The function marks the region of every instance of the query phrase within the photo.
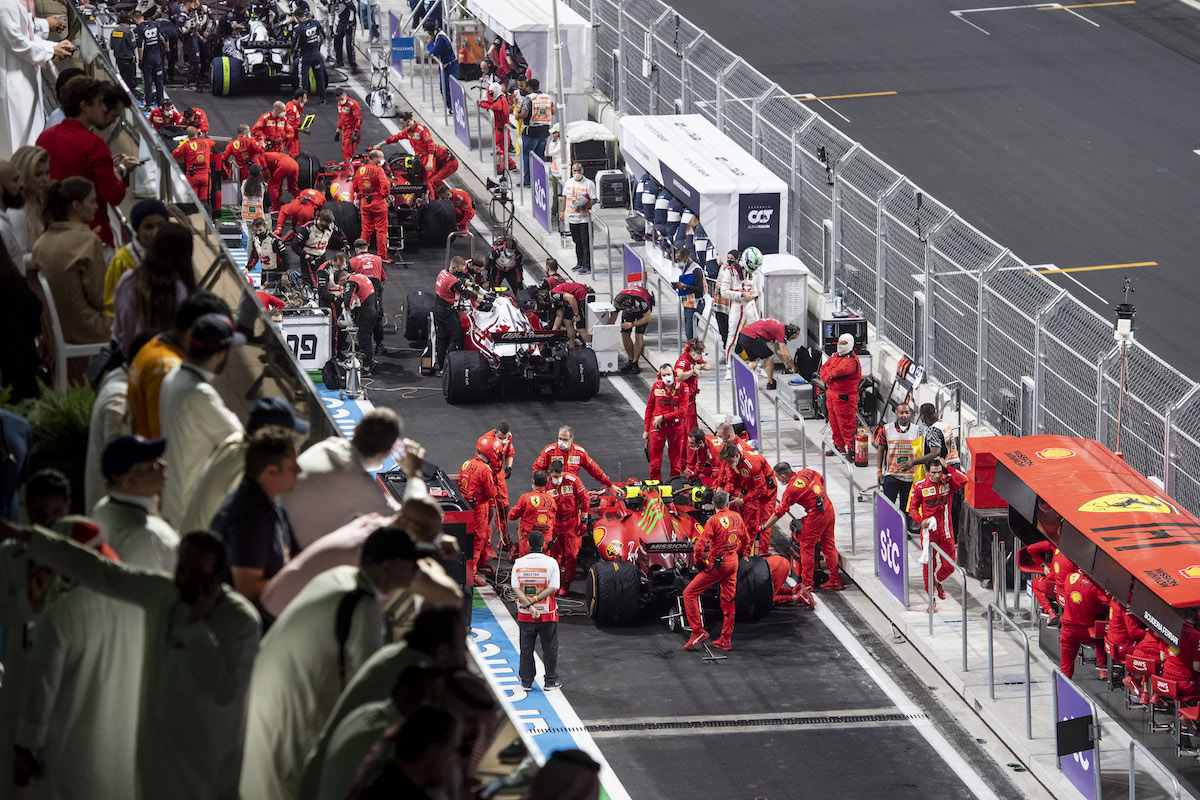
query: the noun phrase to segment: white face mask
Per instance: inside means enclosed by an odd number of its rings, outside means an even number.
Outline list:
[[[552,485],[557,486],[561,485],[563,479],[560,477],[554,478],[556,477],[551,477],[550,480]]]
[[[674,382],[674,377],[670,375],[662,376],[662,381],[666,387],[672,386]]]
[[[559,448],[564,451],[569,449],[571,443],[570,440],[559,439],[558,444]]]
[[[845,338],[839,338],[837,346],[837,351],[838,355],[844,356],[849,354],[853,350],[854,346],[853,340],[847,334]]]

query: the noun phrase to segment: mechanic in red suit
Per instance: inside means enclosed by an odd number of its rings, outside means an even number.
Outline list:
[[[721,450],[725,444],[733,444],[744,454],[755,452],[748,442],[748,432],[739,436],[730,422],[723,421],[717,425],[715,436],[709,436],[705,438],[709,444],[714,462],[715,486],[722,486],[729,478],[729,467],[721,458]]]
[[[839,571],[840,559],[835,540],[836,515],[832,503],[825,490],[823,479],[819,473],[807,468],[794,473],[789,462],[781,462],[774,466],[774,474],[785,489],[774,512],[763,524],[759,534],[764,553],[769,545],[772,527],[793,505],[800,505],[805,511],[799,535],[795,537],[799,560],[796,570],[802,586],[811,590],[814,580],[816,546],[819,541],[830,577],[819,588],[823,590],[839,591],[844,588]]]
[[[434,167],[432,171],[426,172],[425,180],[431,197],[437,196],[437,192],[444,186],[444,181],[458,170],[458,160],[449,149],[440,145],[434,145],[433,154]]]
[[[710,488],[716,486],[715,477],[719,461],[720,440],[715,437],[707,436],[700,428],[694,428],[688,435],[688,444],[686,454],[685,477],[697,479],[704,485]]]
[[[299,139],[300,129],[303,119],[303,110],[308,98],[308,93],[301,88],[295,91],[292,101],[288,101],[285,107],[285,118],[288,126],[287,133],[289,137],[284,142],[286,152],[294,158],[300,154],[301,148]]]
[[[688,400],[688,390],[676,381],[673,367],[669,364],[662,364],[659,370],[659,380],[652,386],[645,410],[643,439],[646,444],[649,461],[649,477],[653,480],[661,479],[663,446],[667,447],[670,464],[670,476],[683,475],[683,458],[686,436],[683,422]]]
[[[508,514],[509,520],[519,520],[518,535],[518,556],[524,556],[529,553],[528,536],[532,530],[540,530],[547,539],[551,534],[557,514],[556,502],[547,489],[549,482],[547,471],[538,470],[533,473],[532,490],[521,496]],[[510,548],[509,561],[516,561]]]
[[[747,446],[744,450],[735,444],[725,444],[721,451],[721,460],[726,466],[722,487],[734,498],[731,502],[740,512],[749,530],[758,531],[763,523],[769,516],[776,497],[776,482],[770,466],[763,456],[752,451]],[[766,546],[756,554],[762,555],[769,551],[769,533],[757,544]]]
[[[1047,588],[1053,590],[1053,595],[1059,609],[1060,613],[1064,603],[1064,584],[1068,575],[1078,570],[1074,562],[1059,550],[1055,549],[1053,555]],[[1057,616],[1048,623],[1052,626],[1057,625],[1059,620]]]
[[[388,233],[388,199],[390,195],[391,184],[383,168],[384,158],[382,151],[372,150],[368,162],[355,169],[352,185],[361,213],[362,238],[370,243],[374,235],[375,252],[382,255],[387,253]]]
[[[739,559],[738,554],[746,549],[750,534],[740,514],[729,506],[730,496],[723,490],[714,491],[713,504],[716,511],[705,525],[699,537],[695,540],[693,552],[694,564],[702,569],[683,591],[683,604],[692,635],[684,647],[689,650],[711,638],[703,624],[699,600],[700,594],[714,584],[720,583],[719,600],[723,618],[721,634],[712,646],[725,650],[732,650],[731,637],[734,628],[736,584]]]
[[[199,199],[209,209],[210,217],[212,212],[210,201],[212,150],[216,142],[209,137],[201,137],[196,127],[189,127],[187,131],[188,139],[178,145],[172,153],[173,158],[182,164],[189,184]]]
[[[829,357],[820,368],[820,378],[826,385],[825,398],[833,445],[838,450],[853,459],[854,440],[856,433],[858,398],[858,388],[862,377],[860,361],[854,351],[854,337],[846,332],[839,338],[836,353]]]
[[[594,460],[590,457],[585,449],[575,444],[572,429],[568,426],[563,426],[559,429],[557,443],[546,446],[538,456],[533,465],[533,471],[546,470],[553,461],[562,461],[566,473],[578,476],[581,469],[585,471],[606,488],[611,488],[613,483]]]
[[[340,88],[335,91],[338,120],[335,139],[340,139],[342,159],[345,163],[350,161],[361,138],[362,115],[359,103],[347,94],[344,89]]]
[[[801,581],[791,588],[786,587],[786,582],[791,573],[791,561],[784,556],[776,554],[769,554],[764,557],[771,572],[773,588],[773,604],[778,605],[803,604],[815,611],[815,602],[810,587],[806,587]]]
[[[279,211],[282,205],[282,189],[286,180],[288,190],[294,198],[300,195],[298,183],[299,173],[299,166],[295,159],[285,153],[276,151],[267,151],[263,157],[264,165],[269,174],[268,191],[271,199],[273,212]]]
[[[303,189],[299,195],[280,209],[277,218],[277,224],[274,232],[276,236],[284,236],[288,231],[288,226],[291,225],[291,232],[296,232],[312,221],[325,203],[325,197],[317,189]]]
[[[701,371],[712,370],[712,366],[704,360],[705,345],[702,339],[695,338],[688,341],[683,352],[677,359],[674,365],[674,369],[677,380],[688,389],[688,404],[685,412],[684,429],[689,432],[697,427],[696,403],[699,390],[698,376]]]
[[[249,173],[249,168],[252,163],[263,164],[261,157],[265,152],[262,144],[249,135],[250,129],[248,125],[239,125],[238,131],[239,135],[228,143],[224,149],[223,156],[226,163],[232,161],[237,163],[243,180]]]
[[[516,162],[507,153],[506,131],[511,109],[508,99],[499,83],[493,83],[488,86],[486,98],[479,101],[479,107],[492,112],[493,118],[493,127],[495,147],[495,170],[498,175],[504,172],[504,160],[507,156],[507,171],[516,171]]]
[[[477,442],[477,448],[486,454],[497,485],[497,508],[501,519],[507,518],[509,507],[509,497],[506,480],[511,475],[512,465],[515,458],[515,447],[509,423],[502,420],[495,428],[485,433]]]
[[[1197,673],[1200,669],[1200,634],[1189,624],[1185,624],[1181,632],[1179,646],[1175,647],[1164,642],[1159,656],[1163,663],[1161,674],[1162,678],[1177,682],[1180,698],[1193,698],[1200,692],[1200,688],[1197,684]]]
[[[1061,658],[1059,668],[1068,678],[1073,677],[1076,657],[1081,644],[1095,644],[1096,663],[1099,669],[1099,676],[1102,680],[1107,678],[1106,659],[1103,646],[1090,635],[1089,630],[1097,621],[1107,617],[1109,596],[1088,577],[1079,571],[1069,574],[1064,584],[1064,606],[1062,612],[1060,639]]]
[[[1049,619],[1057,616],[1050,599],[1055,596],[1051,572],[1051,561],[1056,548],[1048,539],[1021,548],[1026,554],[1025,558],[1033,565],[1041,564],[1042,574],[1033,576],[1030,582],[1032,591],[1042,611]]]
[[[397,116],[402,130],[380,142],[371,149],[382,149],[384,144],[394,144],[406,139],[409,141],[417,158],[420,162],[427,175],[435,171],[434,153],[435,145],[431,132],[426,126],[414,120],[411,111],[402,111]]]
[[[566,596],[571,582],[574,578],[577,558],[582,542],[582,535],[590,502],[586,488],[577,476],[566,474],[562,462],[556,461],[550,464],[548,473],[549,479],[548,492],[555,500],[556,512],[553,530],[554,542],[546,552],[558,561],[560,568],[560,583],[559,596]]]
[[[183,114],[185,124],[196,128],[202,135],[207,136],[209,132],[209,122],[206,113],[202,110],[196,107],[186,108]]]
[[[290,127],[286,115],[286,105],[281,101],[276,101],[271,110],[262,114],[251,128],[251,134],[262,142],[267,152],[284,153],[284,143],[290,139],[294,134],[289,131]]]
[[[468,232],[469,224],[475,215],[475,209],[473,201],[468,193],[464,190],[445,187],[449,197],[455,209],[456,223],[456,229],[461,232]]]
[[[475,457],[462,464],[459,477],[459,489],[465,499],[472,503],[474,532],[474,554],[475,586],[487,585],[482,574],[494,574],[494,570],[489,562],[497,556],[491,546],[492,529],[492,512],[497,493],[494,478],[485,452],[477,449]]]
[[[1125,618],[1126,627],[1133,644],[1127,652],[1127,661],[1133,658],[1135,666],[1140,663],[1150,675],[1158,675],[1162,667],[1161,658],[1165,646],[1160,638],[1141,624],[1133,615],[1127,614]],[[1149,686],[1142,681],[1141,676],[1130,673],[1122,680],[1127,689],[1136,696],[1142,704],[1148,703],[1150,695]]]
[[[1125,658],[1136,642],[1130,633],[1126,620],[1128,613],[1119,601],[1114,598],[1109,600],[1109,623],[1105,629],[1104,650],[1114,664],[1124,664]]]
[[[959,470],[946,465],[943,459],[937,458],[928,464],[927,477],[915,483],[911,490],[907,512],[911,519],[920,525],[922,533],[923,571],[926,591],[929,591],[929,563],[939,564],[933,577],[938,599],[945,599],[946,595],[941,584],[954,570],[955,548],[951,501],[955,493],[966,485],[969,478]],[[934,542],[946,555],[948,561],[925,546],[925,542]]]
[[[156,132],[165,125],[169,124],[182,127],[185,123],[184,115],[175,108],[174,102],[168,99],[163,101],[161,105],[151,110],[148,117]]]

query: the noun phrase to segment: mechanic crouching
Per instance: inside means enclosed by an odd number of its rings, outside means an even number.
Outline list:
[[[560,568],[561,583],[558,596],[567,596],[570,584],[574,578],[577,558],[582,542],[582,535],[589,507],[589,497],[583,483],[577,476],[565,473],[562,461],[556,461],[550,464],[548,472],[549,478],[548,492],[555,500],[556,511],[553,532],[554,541],[547,550],[547,554],[555,558]]]
[[[690,650],[709,639],[710,635],[704,627],[699,599],[701,593],[714,584],[720,583],[719,600],[723,619],[721,636],[711,644],[719,649],[732,650],[731,638],[734,626],[736,585],[739,559],[739,553],[748,549],[750,535],[740,514],[729,507],[730,497],[724,490],[717,489],[712,497],[716,512],[705,525],[700,535],[695,541],[693,553],[695,565],[703,569],[683,591],[683,604],[692,635],[685,645],[685,649]]]
[[[728,443],[721,448],[720,457],[726,468],[721,486],[734,498],[730,504],[738,508],[749,530],[759,530],[763,522],[767,519],[776,496],[776,484],[774,476],[765,458],[748,447],[740,447],[736,444]],[[769,530],[758,538],[756,555],[764,555],[769,551],[770,534]]]
[[[456,304],[459,299],[483,299],[484,293],[467,280],[468,267],[465,258],[457,256],[452,259],[448,268],[439,273],[435,283],[434,318],[435,328],[434,359],[433,368],[439,377],[442,373],[447,351],[462,349],[464,334]]]

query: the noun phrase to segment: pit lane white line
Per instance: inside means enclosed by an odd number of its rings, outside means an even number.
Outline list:
[[[837,638],[850,654],[894,703],[901,713],[913,716],[924,714],[893,679],[880,669],[878,664],[838,617],[819,598],[815,614]],[[955,773],[968,789],[980,800],[1000,800],[997,796],[979,777],[971,767],[934,726],[932,722],[922,719],[910,723]],[[644,413],[644,405],[623,377],[610,377],[610,381],[638,415]]]
[[[864,717],[896,715],[896,707],[803,712],[775,712],[717,715],[706,715],[659,717],[638,717],[590,720],[583,721],[593,739],[640,737],[687,736],[739,733],[762,733],[782,731],[808,731],[821,732],[883,726],[908,726],[911,721],[907,719],[893,719],[871,720]],[[595,728],[616,726],[618,730],[595,730]],[[754,724],[755,720],[771,721],[771,724]],[[855,719],[830,720],[831,717],[850,717]],[[748,724],[712,724],[737,722]],[[654,728],[657,724],[671,727]],[[696,727],[686,727],[694,722]],[[641,731],[635,728],[645,726]]]
[[[750,725],[731,725],[716,727],[674,728],[651,729],[647,730],[591,731],[590,735],[594,740],[617,739],[675,737],[683,736],[690,737],[710,735],[755,734],[807,731],[825,734],[832,732],[860,729],[878,729],[884,727],[908,727],[911,723],[906,720],[862,720],[858,721],[844,721],[819,724],[802,722],[778,724],[768,726]]]

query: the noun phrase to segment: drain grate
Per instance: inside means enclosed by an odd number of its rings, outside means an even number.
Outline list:
[[[722,716],[718,718],[689,718],[677,720],[655,719],[631,719],[627,721],[598,721],[581,726],[551,727],[548,732],[603,734],[690,730],[706,730],[787,727],[811,726],[834,727],[841,725],[913,723],[928,720],[925,713],[897,713],[823,714],[801,713],[793,714],[750,716]]]

